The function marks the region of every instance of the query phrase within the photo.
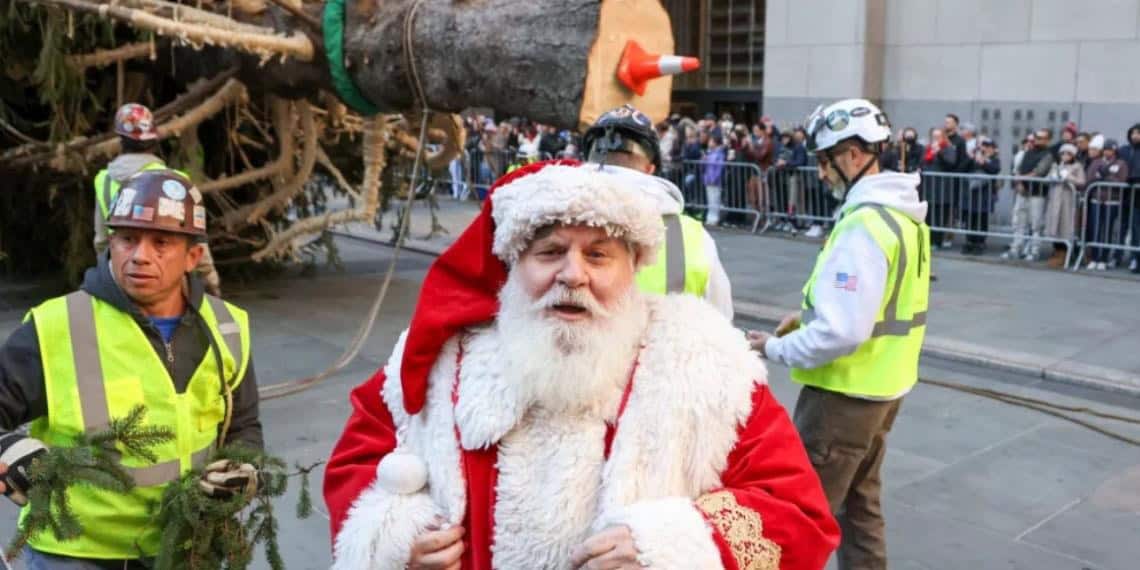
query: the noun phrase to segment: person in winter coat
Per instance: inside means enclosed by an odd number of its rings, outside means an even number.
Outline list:
[[[1092,186],[1099,182],[1123,184],[1129,180],[1128,164],[1117,156],[1118,143],[1114,140],[1109,139],[1105,141],[1102,156],[1091,164],[1087,173],[1087,180],[1092,192],[1089,197],[1086,228],[1086,240],[1095,243],[1122,243],[1126,227],[1117,232],[1112,232],[1113,228],[1122,211],[1122,187],[1107,185],[1099,188]],[[1102,271],[1106,270],[1111,250],[1102,247],[1090,246],[1088,253],[1089,263],[1086,269]]]
[[[1075,226],[1077,197],[1085,185],[1086,177],[1085,169],[1077,159],[1078,150],[1074,144],[1067,143],[1058,148],[1060,162],[1054,166],[1049,176],[1050,181],[1055,181],[1050,190],[1047,207],[1044,235],[1054,239],[1053,253],[1048,262],[1049,267],[1063,268],[1067,255],[1067,247],[1076,237]]]
[[[880,160],[881,169],[904,173],[915,172],[923,168],[923,159],[926,148],[917,141],[917,133],[914,128],[908,127],[903,130],[898,143],[884,152]],[[905,166],[902,162],[903,154],[905,154]]]
[[[703,165],[703,180],[706,192],[707,208],[705,224],[711,226],[719,225],[722,205],[721,201],[724,167],[726,160],[726,152],[722,137],[714,134],[709,137],[709,148],[704,158]]]
[[[944,176],[925,176],[922,182],[922,188],[929,206],[927,214],[927,222],[931,229],[932,247],[939,248],[943,247],[947,231],[951,224],[954,205],[954,186],[957,182],[954,177],[954,173],[958,172],[959,156],[958,145],[954,145],[945,135],[942,129],[935,128],[930,130],[930,143],[923,156],[923,172],[940,173],[948,173]]]
[[[1127,165],[1129,173],[1128,181],[1131,187],[1123,196],[1123,214],[1126,218],[1123,223],[1129,225],[1131,237],[1130,244],[1134,248],[1140,245],[1140,122],[1130,127],[1127,133],[1128,144],[1119,150],[1120,157]],[[1133,253],[1128,267],[1132,273],[1140,273],[1140,254]]]
[[[963,193],[960,208],[967,230],[974,232],[987,232],[989,228],[989,219],[997,189],[994,181],[975,178],[968,180],[969,185],[968,190]],[[996,144],[986,136],[979,138],[979,143],[972,161],[972,173],[978,175],[996,175],[1000,173],[1001,165],[998,157]],[[979,255],[985,252],[985,234],[966,234],[966,241],[961,252],[968,255]]]
[[[1039,239],[1044,228],[1045,203],[1049,185],[1043,182],[1021,180],[1014,183],[1016,192],[1013,210],[1013,222],[1015,237],[1008,251],[1002,254],[1003,259],[1012,259],[1020,257],[1026,260],[1035,260],[1039,257],[1040,243]],[[1034,136],[1035,145],[1024,154],[1016,172],[1018,176],[1026,178],[1046,178],[1054,163],[1050,147],[1051,133],[1046,129],[1039,129]]]
[[[557,157],[566,146],[566,141],[560,136],[556,127],[552,126],[542,126],[538,146],[539,155],[544,159]]]
[[[699,129],[688,129],[686,133],[686,139],[682,148],[681,161],[681,172],[682,186],[686,204],[702,204],[705,198],[702,180],[700,174],[700,162],[703,158],[703,154]],[[695,215],[690,210],[686,212]]]

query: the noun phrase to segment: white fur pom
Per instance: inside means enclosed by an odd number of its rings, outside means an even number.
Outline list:
[[[419,456],[396,450],[381,459],[377,466],[377,486],[391,493],[399,495],[408,495],[418,492],[426,486],[427,480],[427,465]]]

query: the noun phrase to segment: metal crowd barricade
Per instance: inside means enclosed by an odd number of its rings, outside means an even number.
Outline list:
[[[819,180],[818,169],[812,166],[803,167],[773,167],[766,170],[759,208],[764,214],[765,222],[761,232],[765,231],[774,226],[774,222],[789,224],[796,230],[801,229],[804,224],[821,225],[831,222],[834,213],[840,202],[834,198],[826,184]],[[757,232],[757,226],[752,231]]]
[[[1065,267],[1070,267],[1075,259],[1076,244],[1084,226],[1075,211],[1083,199],[1084,193],[1070,183],[1055,179],[1008,175],[993,175],[974,173],[923,172],[919,195],[928,203],[927,222],[931,229],[932,244],[936,246],[951,241],[951,236],[966,235],[968,242],[983,247],[985,238],[992,237],[1010,241],[1007,251],[1014,256],[1040,261],[1051,253],[1051,244],[1060,243],[1066,248]],[[1052,226],[1059,230],[1053,233],[1046,231]],[[1073,232],[1063,231],[1070,226]]]
[[[987,237],[1000,238],[1017,252],[1036,253],[1049,252],[1041,244],[1062,243],[1066,249],[1066,267],[1076,263],[1076,245],[1083,235],[1084,222],[1079,213],[1069,224],[1055,223],[1061,229],[1071,227],[1074,232],[1047,236],[1048,215],[1060,216],[1079,209],[1087,194],[1069,184],[1058,180],[1020,176],[967,173],[923,172],[919,189],[921,198],[929,204],[927,220],[934,244],[940,244],[951,236],[969,236],[966,241],[981,246]],[[794,168],[770,168],[766,173],[759,208],[766,220],[762,232],[774,226],[774,222],[790,224],[792,230],[800,230],[806,223],[826,225],[832,222],[841,202],[833,196],[828,185],[819,179],[817,166]],[[1119,224],[1114,239],[1103,241],[1118,249],[1136,250],[1136,246],[1124,246]],[[1014,221],[1014,207],[1019,193],[1024,193],[1021,213]],[[1067,203],[1069,207],[1055,210],[1048,207],[1050,199]]]
[[[553,158],[549,153],[541,153],[536,156],[526,156],[514,150],[505,149],[488,151],[476,148],[472,150],[465,150],[462,157],[450,164],[446,173],[436,177],[440,184],[449,188],[451,196],[458,200],[466,200],[473,194],[476,199],[483,200],[496,179],[518,166],[540,160],[547,160]]]
[[[1081,219],[1084,230],[1080,235],[1080,253],[1077,257],[1074,269],[1079,269],[1084,260],[1108,264],[1113,261],[1128,262],[1124,257],[1125,252],[1130,252],[1132,256],[1140,256],[1140,187],[1119,182],[1098,181],[1087,186],[1081,205]]]
[[[758,224],[762,214],[756,206],[761,194],[760,188],[763,184],[763,174],[758,165],[752,163],[734,162],[725,162],[718,165],[707,161],[685,160],[663,171],[661,175],[675,184],[682,191],[687,209],[704,211],[706,223],[710,220],[720,221],[722,213],[738,213],[753,217],[753,229]],[[720,175],[715,177],[710,171],[720,167]]]

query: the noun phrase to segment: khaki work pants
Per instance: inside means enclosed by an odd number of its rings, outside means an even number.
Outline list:
[[[880,471],[885,453],[885,439],[897,415],[902,399],[883,402],[859,399],[805,385],[801,390],[795,406],[794,420],[814,468],[819,476],[832,511],[841,525],[843,537],[838,553],[839,569],[844,570],[883,570],[887,568],[885,528],[880,502],[881,486]]]

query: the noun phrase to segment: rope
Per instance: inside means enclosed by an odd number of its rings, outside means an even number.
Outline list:
[[[427,109],[428,107],[424,91],[417,68],[415,64],[413,36],[413,27],[416,14],[423,0],[416,0],[404,18],[402,45],[405,62],[405,72],[408,76],[408,81],[416,101],[417,108]]]
[[[390,287],[409,227],[414,196],[413,188],[409,188],[405,204],[405,215],[401,221],[397,234],[397,240],[393,247],[393,253],[380,289],[369,311],[356,336],[338,359],[321,373],[305,378],[264,386],[259,389],[259,396],[264,400],[279,398],[301,392],[313,387],[345,367],[357,356],[371,332]],[[430,112],[424,108],[422,115],[418,147],[412,173],[413,182],[418,175],[426,148],[427,125]]]
[[[1030,398],[990,389],[978,388],[957,383],[921,378],[919,382],[991,399],[1010,405],[1031,409],[1069,422],[1106,436],[1110,438],[1133,446],[1140,447],[1140,439],[1130,437],[1063,413],[1068,412],[1083,413],[1102,418],[1140,425],[1140,419],[1105,413],[1085,407],[1066,406],[1038,399]]]

